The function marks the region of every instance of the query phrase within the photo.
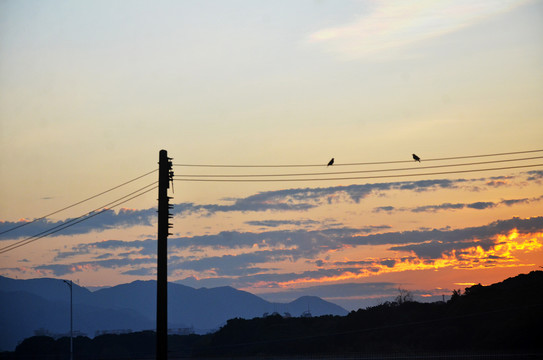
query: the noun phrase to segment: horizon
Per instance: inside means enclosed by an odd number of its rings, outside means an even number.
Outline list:
[[[185,298],[171,309],[175,312],[168,335],[168,350],[169,356],[175,358],[199,358],[212,355],[236,357],[277,355],[281,358],[312,358],[316,356],[333,359],[346,356],[398,357],[398,348],[402,350],[401,356],[440,358],[457,358],[460,351],[464,357],[484,355],[491,358],[537,358],[540,354],[541,346],[537,333],[543,271],[534,271],[529,274],[523,274],[488,287],[474,286],[462,294],[456,293],[448,302],[414,303],[406,292],[394,302],[387,302],[366,310],[349,312],[319,301],[315,302],[317,314],[308,317],[306,300],[287,305],[273,304],[274,313],[268,313],[271,304],[228,290],[198,293],[192,290],[173,289],[172,296],[176,299]],[[151,357],[156,349],[156,332],[150,329],[154,312],[147,306],[155,291],[153,286],[139,285],[141,297],[134,296],[134,288],[88,296],[79,292],[83,300],[77,307],[79,329],[74,334],[75,351],[80,356],[88,356]],[[60,280],[46,281],[39,279],[26,287],[25,280],[8,282],[12,290],[28,289],[32,294],[19,291],[5,303],[11,308],[25,313],[27,308],[44,306],[50,310],[36,313],[36,317],[19,317],[3,307],[9,330],[2,339],[2,350],[13,351],[19,357],[35,357],[37,348],[44,355],[66,356],[71,349],[65,329],[69,319],[67,303],[59,305],[59,295],[67,289]],[[35,306],[24,300],[33,299]],[[32,337],[32,328],[39,328]],[[301,317],[290,315],[301,312]],[[39,327],[45,321],[48,327]],[[44,298],[35,296],[43,292]]]
[[[478,283],[485,285],[542,268],[543,248],[543,120],[543,1],[537,0],[406,2],[398,1],[239,1],[79,1],[48,0],[38,3],[9,0],[0,3],[0,188],[0,275],[8,277],[71,279],[86,287],[113,286],[138,280],[156,280],[156,168],[160,148],[173,158],[172,233],[168,240],[168,280],[196,288],[228,286],[274,301],[308,293],[347,308],[366,307],[405,288],[421,300],[431,300]]]
[[[321,299],[338,306],[349,312],[381,305],[386,303],[395,301],[400,294],[400,290],[404,296],[408,296],[411,300],[410,301],[427,303],[449,301],[453,294],[444,295],[440,299],[420,297],[420,294],[414,294],[407,290],[398,288],[395,295],[373,299],[377,302],[374,304],[368,304],[367,306],[354,308],[346,308],[340,304],[328,300],[324,298]],[[128,283],[123,283],[111,286],[95,287],[88,287],[80,285],[74,282],[76,285],[87,290],[91,293],[98,291],[112,288],[118,286],[128,285],[140,282],[156,282],[157,280],[150,279],[152,280],[134,280]],[[259,297],[271,304],[282,304],[287,305],[303,298],[312,297],[320,298],[319,296],[313,295],[301,295],[289,301],[274,301],[251,293],[251,294]],[[230,286],[206,287],[195,288],[177,281],[178,282],[168,282],[174,285],[179,285],[191,288],[197,290],[205,290],[221,288],[232,288],[238,291],[243,291]],[[485,286],[489,286],[501,283],[505,281],[516,277],[520,275],[528,275],[533,272],[541,272],[542,270],[534,270],[527,273],[522,273],[502,280],[492,284],[482,285]],[[12,280],[19,280],[23,281],[28,280],[52,280],[63,281],[62,279],[52,278],[41,278],[19,279],[11,278],[0,275],[2,277]],[[468,286],[464,289],[458,289],[460,294],[462,294],[462,290],[466,290],[472,286],[483,284],[475,283],[472,285]]]

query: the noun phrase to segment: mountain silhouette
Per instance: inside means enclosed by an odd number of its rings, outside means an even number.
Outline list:
[[[310,307],[313,315],[347,315],[347,311],[339,306],[315,297],[299,299],[287,304],[271,303],[253,294],[230,287],[204,288],[197,289],[176,283],[168,283],[168,328],[193,328],[195,332],[203,333],[218,329],[232,318],[244,318],[248,319],[261,316],[265,313],[288,312],[295,316],[299,316]],[[40,279],[20,280],[0,277],[0,350],[9,350],[14,348],[17,342],[33,335],[35,330],[42,328],[54,333],[67,333],[69,329],[69,287],[60,279]],[[133,331],[154,330],[156,311],[156,281],[136,281],[92,292],[73,283],[74,329],[93,337],[97,331],[128,329]]]
[[[232,319],[217,332],[210,334],[203,345],[192,350],[199,356],[248,357],[257,356],[292,356],[300,354],[359,354],[372,355],[364,358],[381,358],[377,354],[385,358],[395,358],[399,353],[410,358],[428,358],[428,352],[443,355],[434,358],[455,358],[459,352],[483,353],[490,358],[497,354],[499,358],[510,358],[505,354],[517,354],[515,358],[540,358],[543,353],[543,343],[540,338],[541,321],[543,317],[543,271],[535,271],[528,274],[523,274],[489,286],[476,285],[466,288],[463,294],[457,289],[449,302],[422,303],[414,301],[386,302],[376,306],[351,312],[346,316],[325,316],[309,318],[289,318],[275,317],[247,319]],[[463,358],[477,358],[470,355]]]
[[[352,358],[353,354],[366,358],[422,358],[456,359],[460,358],[491,358],[539,359],[543,354],[543,344],[540,338],[541,320],[543,316],[543,271],[527,273],[488,286],[476,285],[466,288],[464,292],[456,289],[448,302],[421,303],[407,299],[389,302],[351,312],[345,316],[287,317],[276,314],[248,319],[237,317],[230,319],[217,331],[205,335],[169,336],[168,345],[171,358],[261,358],[265,357],[308,358]],[[79,359],[114,358],[152,358],[155,353],[155,333],[150,330],[127,334],[98,336],[93,339],[81,337],[74,339]],[[10,359],[36,359],[38,352],[41,358],[65,358],[69,347],[67,337],[56,340],[49,337],[35,336],[23,340],[14,353],[8,353]],[[254,299],[253,295],[230,288],[196,289],[173,286],[174,290],[205,293]],[[311,309],[319,307],[319,298],[303,297],[288,304],[267,304],[279,312],[281,306],[293,307],[310,305]],[[119,287],[142,287],[153,288],[153,282],[137,282]],[[22,302],[20,308],[30,307],[35,300],[27,293],[28,303]],[[44,310],[38,306],[27,315],[34,316]],[[118,294],[119,289],[112,288],[111,294]],[[206,306],[216,304],[210,301]]]

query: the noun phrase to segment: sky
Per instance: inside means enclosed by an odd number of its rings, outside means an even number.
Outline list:
[[[175,179],[169,193],[174,205],[169,250],[169,280],[195,287],[233,286],[273,301],[290,301],[302,295],[316,295],[350,309],[375,305],[407,288],[420,301],[438,300],[472,284],[490,284],[521,273],[542,269],[543,246],[543,0],[347,1],[316,0],[128,1],[1,0],[0,11],[0,249],[0,275],[19,279],[46,277],[71,279],[91,288],[156,278],[156,224],[158,152],[164,148],[173,159]],[[69,223],[73,226],[39,239],[30,237]],[[74,225],[72,221],[86,214],[97,215]],[[27,239],[33,240],[21,247],[5,248]],[[411,159],[414,152],[422,159],[420,163]],[[188,181],[197,179],[237,181]]]

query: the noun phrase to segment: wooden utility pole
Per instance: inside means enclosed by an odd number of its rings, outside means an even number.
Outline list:
[[[172,165],[171,159],[167,157],[167,150],[161,150],[159,154],[159,173],[158,196],[158,234],[157,257],[157,301],[156,324],[156,360],[166,360],[168,348],[167,343],[167,336],[168,324],[167,309],[168,305],[167,298],[167,240],[171,226],[169,222],[170,215],[169,210],[173,207],[169,203],[168,191],[170,180],[173,176]]]

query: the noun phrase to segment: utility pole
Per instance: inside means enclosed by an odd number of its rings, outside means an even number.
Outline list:
[[[168,229],[173,226],[168,222],[171,217],[169,210],[174,206],[169,204],[170,197],[168,195],[168,191],[170,180],[173,180],[172,159],[168,158],[166,149],[159,152],[159,173],[158,196],[158,233],[157,256],[157,301],[156,324],[156,360],[166,360],[168,348],[167,343],[167,319],[167,309],[168,305],[167,298],[167,239],[170,234]]]
[[[73,291],[73,284],[72,280],[68,281],[66,280],[62,280],[69,286],[70,290],[70,360],[73,360],[73,295],[72,297]]]

